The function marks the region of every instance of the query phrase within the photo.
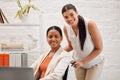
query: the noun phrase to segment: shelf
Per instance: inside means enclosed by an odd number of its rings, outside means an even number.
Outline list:
[[[23,24],[17,23],[19,24],[0,24],[0,26],[40,26],[40,24],[25,24],[27,23]]]

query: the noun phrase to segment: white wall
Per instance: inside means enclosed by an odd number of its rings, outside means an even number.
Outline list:
[[[89,18],[95,21],[98,26],[99,29],[101,33],[103,39],[104,47],[103,53],[105,58],[105,62],[103,72],[100,80],[117,80],[120,78],[119,73],[120,75],[120,68],[119,70],[120,64],[120,60],[119,62],[120,56],[119,52],[120,44],[120,23],[120,1],[118,0],[89,0],[80,0],[76,1],[70,0],[53,0],[55,1],[49,0],[35,0],[34,3],[38,5],[41,9],[43,11],[42,16],[42,25],[38,27],[44,32],[40,32],[40,35],[44,41],[41,45],[43,48],[48,47],[47,44],[47,42],[45,40],[45,33],[47,28],[52,25],[57,25],[61,27],[62,28],[64,24],[64,22],[61,13],[61,9],[63,5],[67,3],[71,3],[75,4],[80,14],[85,17]],[[0,2],[0,7],[2,7],[11,23],[17,23],[17,21],[15,22],[13,18],[14,14],[15,14],[16,6],[15,2],[14,1],[12,2]],[[39,54],[38,52],[34,53],[30,53],[29,61],[29,65],[36,59]],[[64,38],[62,45],[63,47],[66,42],[66,40]],[[33,21],[35,21],[34,18]],[[1,36],[0,39],[2,39]],[[25,29],[28,30],[30,29]],[[37,37],[39,37],[38,35]]]

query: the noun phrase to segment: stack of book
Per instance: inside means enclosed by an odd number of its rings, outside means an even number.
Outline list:
[[[28,63],[28,58],[27,53],[0,53],[0,67],[27,67]]]
[[[4,51],[6,52],[9,51],[7,52],[18,51],[24,51],[24,47],[23,43],[17,42],[11,42],[9,43],[2,43],[0,44],[1,46],[1,51],[4,52]]]

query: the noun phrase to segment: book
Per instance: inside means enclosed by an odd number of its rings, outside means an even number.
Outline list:
[[[15,54],[14,53],[10,53],[9,56],[10,60],[9,58],[9,66],[11,67],[15,67],[16,66],[15,61]]]
[[[3,56],[4,56],[1,52],[0,54],[0,67],[3,66],[3,59],[4,61]]]
[[[28,54],[26,53],[3,53],[1,54],[0,55],[0,66],[1,66],[4,67],[2,66],[7,67],[27,67],[28,65]]]
[[[4,23],[3,17],[0,9],[0,23]]]
[[[0,23],[9,23],[8,19],[6,17],[1,8],[0,9]]]
[[[3,56],[3,66],[5,67],[9,67],[9,53],[4,53]]]
[[[14,54],[15,56],[15,67],[21,67],[21,53],[16,53]]]
[[[21,53],[21,67],[27,67],[28,65],[28,57],[27,53]]]
[[[1,51],[23,51],[24,50],[23,43],[16,42],[12,42],[10,43],[1,43]]]

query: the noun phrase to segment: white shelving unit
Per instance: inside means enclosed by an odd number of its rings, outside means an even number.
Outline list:
[[[43,40],[40,40],[40,37],[42,37],[41,31],[43,31],[40,25],[36,25],[22,24],[0,24],[0,53],[6,53],[4,52],[11,53],[19,53],[17,52],[22,53],[28,53],[28,66],[32,64],[36,59],[42,50],[41,51],[40,44],[43,42],[39,42]],[[1,50],[1,44],[4,43],[4,44],[11,43],[19,43],[23,44],[23,50],[11,50],[13,51],[6,50],[2,51],[4,50]]]

